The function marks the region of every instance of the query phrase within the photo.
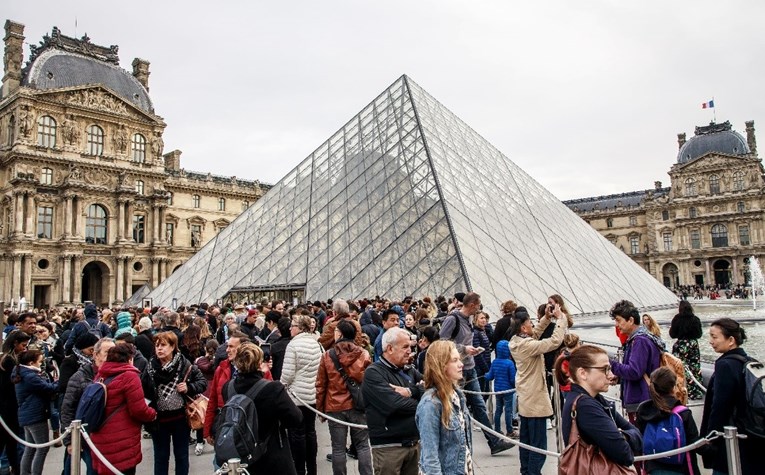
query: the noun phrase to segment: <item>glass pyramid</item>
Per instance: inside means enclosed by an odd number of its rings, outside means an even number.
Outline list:
[[[353,299],[378,295],[393,298],[450,295],[459,291],[475,290],[489,309],[510,298],[532,309],[554,293],[562,295],[573,314],[607,310],[618,299],[628,299],[642,307],[675,303],[675,296],[406,75],[401,77],[338,131],[151,293],[154,305],[169,305],[174,297],[180,303],[213,302],[238,289],[286,287],[303,289],[305,300]]]

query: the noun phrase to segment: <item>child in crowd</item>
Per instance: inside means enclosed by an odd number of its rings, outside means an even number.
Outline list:
[[[419,352],[417,353],[416,368],[419,372],[424,374],[425,368],[425,359],[428,348],[434,342],[438,340],[440,336],[437,328],[433,326],[427,326],[421,332],[421,336],[418,342]]]
[[[508,341],[503,339],[498,342],[496,346],[496,358],[492,361],[490,369],[484,378],[488,381],[494,380],[494,391],[497,392],[507,391],[515,388],[516,365],[511,358]],[[515,419],[516,395],[514,391],[503,394],[496,394],[494,424],[494,430],[501,433],[501,418],[504,412],[507,432],[507,435],[514,438],[518,438],[518,432],[513,430],[513,420]]]
[[[561,351],[561,356],[565,357],[570,355],[573,351],[575,349],[580,346],[580,340],[578,335],[574,333],[568,333],[564,335],[563,343],[563,347]],[[561,367],[563,372],[565,372],[568,379],[569,377],[569,365],[567,360],[564,360]],[[564,393],[570,392],[570,378],[568,380],[568,384],[560,386],[560,390]],[[560,400],[565,400],[565,397]]]

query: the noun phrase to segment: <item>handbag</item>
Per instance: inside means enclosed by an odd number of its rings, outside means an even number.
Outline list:
[[[576,421],[576,409],[578,400],[582,397],[581,393],[574,401],[571,411],[571,428],[567,447],[564,450],[560,459],[558,471],[559,475],[603,475],[620,474],[624,475],[637,473],[633,467],[625,467],[610,460],[600,451],[599,447],[587,443],[581,439]]]
[[[205,416],[209,399],[202,394],[198,394],[195,398],[185,395],[187,401],[185,407],[186,416],[189,427],[193,430],[201,430],[204,426]],[[185,383],[192,369],[190,365],[182,382]]]
[[[333,362],[336,369],[340,374],[344,381],[353,401],[353,408],[364,413],[365,409],[361,386],[355,381],[348,376],[340,364],[336,353],[334,349],[330,349],[329,354],[330,358]]]

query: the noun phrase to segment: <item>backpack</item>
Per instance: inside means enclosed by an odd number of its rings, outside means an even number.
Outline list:
[[[643,434],[643,453],[647,455],[655,454],[665,452],[686,446],[686,436],[683,421],[680,413],[689,409],[681,404],[673,408],[670,415],[658,421],[652,421],[647,423]],[[694,473],[691,463],[690,454],[687,452],[657,459],[658,462],[674,465],[682,465],[687,462],[690,473]]]
[[[95,326],[91,326],[89,322],[86,321],[88,320],[83,320],[88,328],[88,333],[90,333],[95,335],[100,339],[104,337],[105,336],[101,328],[101,322],[97,322]]]
[[[746,432],[751,435],[760,438],[765,438],[765,366],[760,362],[754,359],[735,354],[728,356],[743,363],[744,386],[746,395],[746,413],[742,415],[737,415],[737,420]]]
[[[258,416],[254,401],[262,389],[269,384],[266,379],[260,379],[245,394],[236,394],[232,380],[224,388],[224,397],[227,401],[221,410],[219,421],[219,426],[216,431],[214,447],[216,462],[219,466],[233,458],[238,458],[243,463],[249,464],[258,460],[266,453],[269,437],[264,441],[258,441]]]
[[[122,408],[125,404],[120,405],[114,412],[107,417],[105,415],[108,394],[106,385],[117,376],[112,376],[105,380],[102,378],[89,384],[83,392],[76,410],[75,419],[81,421],[86,427],[87,433],[92,434],[100,430],[103,425]]]

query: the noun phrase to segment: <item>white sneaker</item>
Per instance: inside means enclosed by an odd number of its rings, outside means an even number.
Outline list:
[[[204,443],[197,443],[194,451],[195,455],[198,456],[202,455],[204,446]]]
[[[546,428],[547,430],[551,430],[553,427],[551,422],[550,419],[547,419],[546,422]]]

